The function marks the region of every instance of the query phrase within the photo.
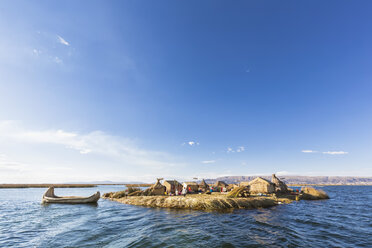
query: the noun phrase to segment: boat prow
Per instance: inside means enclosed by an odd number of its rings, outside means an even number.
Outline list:
[[[74,204],[80,204],[95,203],[99,200],[100,196],[100,192],[98,191],[94,194],[88,197],[72,196],[56,196],[54,193],[54,187],[50,187],[43,195],[42,199],[42,203],[55,203]]]

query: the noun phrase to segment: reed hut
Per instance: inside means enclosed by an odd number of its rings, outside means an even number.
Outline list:
[[[258,177],[253,180],[249,182],[250,192],[254,194],[261,193],[266,194],[270,194],[275,192],[275,185],[271,182],[261,177]]]
[[[249,186],[250,181],[249,183],[249,181],[245,182],[241,182],[240,181],[239,186]]]
[[[228,185],[228,184],[222,181],[216,181],[216,182],[213,186],[214,191],[217,191],[222,192],[222,189],[225,188],[227,189]]]
[[[275,192],[278,193],[285,194],[283,193],[288,193],[289,191],[287,185],[277,177],[276,176],[275,174],[272,174],[272,178],[271,182],[275,185]]]
[[[227,191],[230,191],[234,189],[239,187],[239,185],[237,184],[229,184],[227,187]]]
[[[203,192],[209,191],[210,187],[209,186],[205,181],[204,178],[199,185],[199,189]]]
[[[214,185],[214,187],[225,187],[225,188],[229,185],[223,181],[217,181]]]
[[[182,184],[175,180],[165,180],[163,183],[163,184],[166,188],[166,192],[169,193],[170,193],[174,194],[177,188],[178,192],[181,192],[183,187]]]
[[[196,182],[184,182],[183,184],[183,188],[186,188],[188,192],[198,192],[199,186]]]
[[[149,190],[151,193],[151,195],[164,195],[165,191],[166,191],[166,187],[160,183],[161,178],[158,178],[156,183],[149,188]]]

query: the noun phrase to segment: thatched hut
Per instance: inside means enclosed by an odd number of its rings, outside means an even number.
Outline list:
[[[266,194],[270,194],[275,192],[275,185],[271,182],[261,177],[258,177],[253,180],[249,182],[250,192],[255,194],[260,193]]]
[[[217,191],[222,192],[223,188],[227,189],[228,185],[228,184],[222,181],[216,181],[216,182],[213,186],[214,191]]]
[[[184,182],[183,184],[183,188],[184,188],[189,192],[198,192],[199,186],[196,182]]]
[[[237,184],[229,184],[227,187],[227,191],[230,191],[234,189],[239,187],[239,185]]]
[[[239,186],[249,186],[249,183],[251,182],[247,181],[245,182],[241,182],[240,181]]]
[[[287,185],[277,177],[276,176],[275,174],[272,174],[272,178],[271,182],[275,185],[275,192],[278,193],[282,193],[282,194],[290,192],[289,191]]]
[[[151,195],[164,195],[165,191],[166,191],[166,187],[160,183],[161,182],[159,181],[163,179],[158,178],[156,183],[149,188],[149,190],[151,193]]]
[[[209,186],[205,181],[204,178],[199,185],[199,189],[203,192],[209,191],[210,187]]]
[[[223,181],[216,181],[216,184],[215,182],[214,187],[225,187],[225,188],[229,185]]]
[[[177,188],[178,192],[181,192],[183,187],[182,184],[175,180],[165,180],[163,183],[163,184],[166,188],[166,192],[169,193],[170,193],[174,194]]]

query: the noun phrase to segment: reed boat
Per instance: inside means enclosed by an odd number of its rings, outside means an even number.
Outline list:
[[[56,196],[54,193],[54,187],[49,187],[47,191],[43,194],[42,201],[42,203],[55,203],[74,204],[80,204],[95,203],[99,200],[100,196],[100,192],[98,191],[94,194],[88,197],[72,196]]]

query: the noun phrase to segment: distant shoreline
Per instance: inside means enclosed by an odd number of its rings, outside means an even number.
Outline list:
[[[52,186],[56,188],[85,188],[96,187],[99,185],[124,185],[128,187],[148,187],[152,185],[152,184],[104,184],[56,184],[48,183],[45,183],[41,184],[0,184],[0,189],[13,188],[48,188]]]
[[[95,187],[98,185],[92,184],[0,184],[0,188],[47,188],[51,186],[53,186],[56,188],[82,188]]]

